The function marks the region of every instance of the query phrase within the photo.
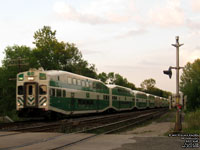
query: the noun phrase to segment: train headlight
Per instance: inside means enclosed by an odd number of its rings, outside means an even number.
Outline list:
[[[46,106],[48,104],[44,103],[43,106]]]
[[[20,103],[16,104],[19,106],[20,106]]]
[[[34,79],[34,77],[28,77],[29,82],[30,81],[33,81]]]

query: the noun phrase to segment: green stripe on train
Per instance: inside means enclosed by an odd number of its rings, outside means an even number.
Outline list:
[[[104,109],[109,106],[109,101],[107,100],[94,100],[88,99],[72,98],[74,99],[70,98],[62,98],[50,97],[50,106],[52,106],[65,111],[75,111],[92,110],[100,110]]]
[[[117,101],[112,101],[113,107],[117,108],[118,109],[131,108],[133,107],[135,103],[132,101],[119,101],[115,100]]]

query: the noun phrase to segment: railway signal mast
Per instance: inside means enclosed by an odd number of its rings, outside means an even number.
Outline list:
[[[180,67],[179,64],[179,47],[183,45],[184,44],[179,44],[179,36],[176,36],[176,44],[172,44],[172,46],[176,47],[176,67],[172,67],[170,66],[168,70],[164,70],[163,73],[169,75],[169,79],[170,77],[171,79],[172,73],[171,69],[176,69],[176,107],[177,105],[176,119],[174,131],[177,132],[182,130],[181,115],[181,109],[179,103],[180,105],[180,101],[179,86],[179,70],[183,68],[184,67]]]
[[[16,59],[10,59],[9,62],[8,66],[11,66],[18,67],[18,72],[22,72],[22,66],[26,66],[29,64],[27,63],[22,62],[28,59],[19,57]],[[16,80],[16,78],[11,78],[8,80]],[[14,62],[16,63],[13,63]]]

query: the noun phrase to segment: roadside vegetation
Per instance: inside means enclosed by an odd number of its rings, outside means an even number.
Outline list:
[[[196,59],[193,63],[189,62],[186,64],[183,70],[183,72],[181,76],[180,89],[187,97],[187,110],[185,113],[185,120],[186,126],[183,130],[183,132],[192,133],[200,133],[200,59]]]
[[[185,133],[200,134],[200,109],[198,109],[198,110],[190,112],[186,112],[185,118],[184,119],[185,123],[185,127],[183,128],[183,132]]]

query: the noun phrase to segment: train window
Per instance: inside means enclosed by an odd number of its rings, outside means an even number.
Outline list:
[[[82,81],[82,86],[85,87],[85,81]]]
[[[90,96],[90,94],[88,93],[86,93],[86,98],[89,98]]]
[[[102,85],[98,83],[96,85],[96,89],[101,90],[102,90]]]
[[[93,89],[96,89],[96,84],[97,83],[93,82]]]
[[[81,85],[81,81],[79,80],[77,80],[77,84],[80,86]]]
[[[45,95],[47,92],[47,86],[45,85],[40,85],[39,88],[39,94],[41,95]]]
[[[57,97],[61,97],[61,89],[57,89],[56,91],[57,93]]]
[[[76,85],[77,83],[76,84],[76,79],[73,79],[73,84]]]
[[[46,80],[46,74],[44,73],[40,73],[39,76],[40,80]]]
[[[28,87],[28,95],[32,95],[33,91],[33,87],[34,86],[30,85]]]
[[[113,101],[114,100],[117,100],[117,96],[112,96]]]
[[[72,84],[72,78],[68,78],[68,84]]]
[[[51,89],[50,94],[50,96],[54,96],[55,98],[55,89]]]
[[[23,86],[18,86],[18,95],[23,95]]]
[[[86,87],[89,87],[89,83],[87,81],[86,83]]]
[[[92,82],[89,82],[89,85],[92,90]]]
[[[108,95],[104,95],[103,98],[105,100],[109,100],[109,96]]]
[[[66,97],[66,92],[67,91],[63,90],[63,97]]]

